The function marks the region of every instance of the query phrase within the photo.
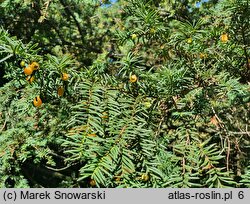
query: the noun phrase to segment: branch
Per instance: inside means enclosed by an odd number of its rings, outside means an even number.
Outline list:
[[[53,172],[52,170],[49,170],[40,166],[36,166],[36,165],[30,163],[26,163],[25,165],[24,163],[24,169],[26,165],[26,167],[29,167],[27,168],[33,171],[31,172],[33,172],[37,175],[45,175],[58,179],[71,179],[71,178],[62,174],[57,172]]]
[[[64,0],[60,0],[60,2],[63,6],[66,13],[73,18],[74,21],[81,36],[82,43],[84,44],[84,37],[86,34],[87,33],[83,31],[81,27],[79,22],[77,20],[74,14],[69,8]]]
[[[14,55],[12,54],[9,55],[4,58],[0,60],[0,63],[3,62],[8,59],[12,57]]]
[[[65,170],[73,166],[74,164],[70,165],[68,165],[65,167],[58,169],[50,167],[45,165],[46,168],[53,171],[57,171],[56,172]]]

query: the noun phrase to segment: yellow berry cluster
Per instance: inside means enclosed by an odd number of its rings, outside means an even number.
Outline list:
[[[36,62],[35,61],[27,65],[25,61],[23,59],[20,63],[20,66],[25,68],[23,70],[23,71],[26,76],[27,76],[26,79],[29,83],[31,83],[35,80],[35,76],[34,75],[35,71],[39,69],[40,65]],[[41,96],[36,96],[33,101],[33,105],[36,107],[40,107],[42,104],[43,103],[41,98],[39,97]],[[57,90],[58,97],[59,96],[63,96],[64,92],[64,88],[63,86],[59,86]],[[64,72],[63,74],[62,72],[61,79],[63,81],[68,81],[70,77],[70,75]]]
[[[25,75],[29,75],[28,76],[32,75],[34,71],[39,69],[39,64],[36,62],[32,62],[32,63],[27,66],[26,66],[23,71],[24,71]],[[24,65],[25,66],[25,62],[23,61],[22,60],[21,65]]]

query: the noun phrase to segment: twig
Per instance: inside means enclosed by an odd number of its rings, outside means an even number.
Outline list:
[[[42,8],[41,15],[39,19],[38,20],[39,23],[41,23],[45,20],[43,19],[46,19],[48,8],[51,1],[52,0],[48,0],[48,1],[44,3],[44,8]]]
[[[236,135],[241,135],[241,134],[250,136],[250,132],[245,131],[247,132],[231,132],[230,130],[229,134]]]
[[[67,158],[60,155],[59,155],[56,153],[51,151],[48,153],[59,158],[63,159],[63,160]]]
[[[237,172],[237,176],[241,176],[241,171],[240,158],[240,154],[242,154],[242,153],[239,146],[238,138],[235,138],[235,142],[236,152],[236,164]]]
[[[182,175],[186,174],[185,173],[185,157],[183,157],[182,160],[182,164],[183,170]]]
[[[0,131],[1,133],[3,131],[6,126],[7,121],[6,119]]]
[[[230,151],[230,142],[229,137],[227,137],[228,145],[227,144],[228,148],[227,151],[226,164],[227,171],[229,171],[229,165]]]
[[[161,119],[158,126],[157,131],[155,135],[156,136],[158,136],[160,133],[161,128],[162,124],[163,123],[165,119],[165,114]]]

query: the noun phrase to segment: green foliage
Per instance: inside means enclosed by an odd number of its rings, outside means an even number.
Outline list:
[[[242,177],[241,182],[244,183],[242,184],[248,188],[250,187],[250,179],[249,181],[250,176],[249,178],[250,174],[249,167],[245,172],[244,176],[243,174]]]
[[[1,21],[0,40],[0,187],[156,187],[249,187],[249,134],[250,94],[249,90],[250,66],[249,47],[250,41],[248,20],[250,16],[248,1],[209,1],[197,7],[194,1],[173,1],[121,0],[112,4],[108,1],[58,0],[60,1],[6,0],[0,4],[0,17]],[[40,67],[28,75],[24,73],[25,67],[31,67],[35,61]],[[33,102],[39,95],[42,103],[40,107],[34,106]]]

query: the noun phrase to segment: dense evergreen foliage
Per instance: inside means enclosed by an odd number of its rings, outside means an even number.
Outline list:
[[[106,0],[1,0],[0,9],[0,187],[181,187],[250,187],[250,134],[249,130],[250,102],[250,5],[248,0],[212,0],[198,4],[193,0],[121,0],[114,2]]]

